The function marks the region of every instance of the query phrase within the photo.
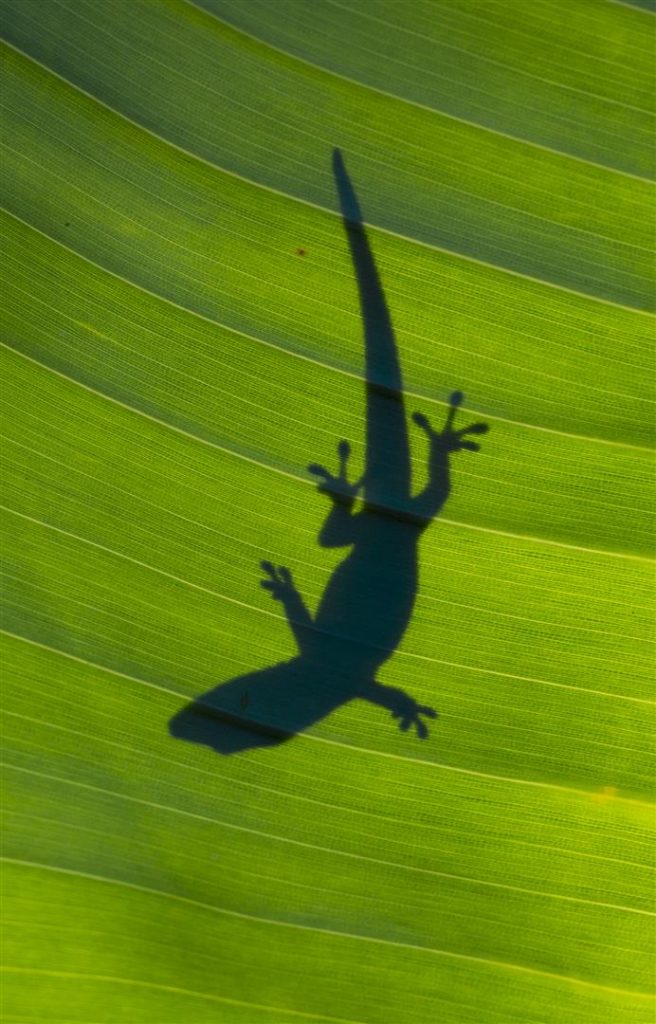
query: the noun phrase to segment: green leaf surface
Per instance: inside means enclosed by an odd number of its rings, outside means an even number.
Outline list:
[[[596,0],[198,0],[2,0],[3,437],[5,796],[6,1024],[285,1024],[312,1020],[365,1024],[647,1024],[651,1019],[653,792],[653,292],[653,15],[642,5]],[[439,424],[454,388],[465,391],[467,414],[491,426],[478,451],[452,455],[452,496],[421,540],[419,590],[410,626],[378,678],[440,712],[426,741],[401,730],[382,707],[354,698],[284,744],[227,755],[170,736],[171,717],[218,684],[295,657],[296,647],[281,607],[260,585],[262,559],[289,568],[312,613],[346,552],[317,544],[328,506],[307,470],[308,462],[335,466],[337,440],[351,441],[354,477],[365,467],[362,315],[330,163],[333,147],[341,148],[355,185],[396,331],[408,407]],[[427,440],[411,425],[413,488],[427,480]]]

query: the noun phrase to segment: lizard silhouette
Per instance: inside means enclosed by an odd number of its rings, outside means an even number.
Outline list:
[[[338,443],[338,473],[314,463],[307,468],[318,480],[318,489],[332,504],[317,541],[323,547],[350,547],[348,555],[334,570],[313,617],[296,588],[290,570],[262,561],[265,578],[261,584],[283,607],[299,651],[295,658],[223,683],[183,709],[169,722],[172,736],[206,744],[222,754],[284,742],[353,698],[368,700],[390,711],[404,731],[413,726],[421,739],[429,734],[424,718],[436,718],[434,709],[419,704],[402,689],[381,684],[376,677],[383,664],[392,656],[410,621],[418,586],[418,548],[421,535],[445,503],[450,492],[450,454],[462,450],[478,451],[479,445],[467,436],[487,432],[487,425],[479,422],[455,431],[453,422],[463,394],[454,392],[443,428],[436,432],[423,415],[415,412],[413,420],[429,439],[428,481],[421,492],[412,496],[409,440],[400,366],[391,320],[357,198],[339,151],[334,150],[333,165],[343,223],[355,270],[364,330],[366,407],[365,473],[351,484],[346,473],[350,447],[344,439]]]

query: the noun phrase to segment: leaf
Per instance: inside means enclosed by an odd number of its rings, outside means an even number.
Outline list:
[[[380,1024],[650,1020],[649,858],[654,776],[650,738],[652,527],[647,500],[653,427],[651,212],[651,15],[638,4],[553,0],[491,2],[359,0],[158,0],[3,0],[4,438],[5,600],[6,1021],[279,1024],[305,1019]],[[241,677],[275,679],[297,650],[280,601],[291,601],[283,565],[314,613],[346,551],[317,544],[329,506],[306,466],[335,466],[338,439],[350,439],[352,480],[364,470],[366,417],[361,310],[330,160],[334,146],[345,155],[396,331],[408,413],[439,426],[454,388],[464,391],[466,416],[492,427],[476,452],[453,453],[449,503],[421,540],[419,590],[410,626],[377,678],[391,706],[351,699],[286,742],[225,755],[170,735],[177,715],[212,689]],[[404,695],[439,712],[425,740],[396,726]],[[397,548],[379,562],[378,609],[403,577]],[[414,489],[426,484],[427,440],[410,423]],[[238,718],[256,721],[254,698],[232,689]]]

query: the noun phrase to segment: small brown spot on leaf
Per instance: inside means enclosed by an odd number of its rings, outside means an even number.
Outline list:
[[[300,247],[296,249],[296,254],[300,256],[305,256],[307,251],[303,248],[301,248]]]

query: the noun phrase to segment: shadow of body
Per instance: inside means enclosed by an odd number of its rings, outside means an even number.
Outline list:
[[[338,150],[333,163],[344,227],[357,279],[364,330],[366,395],[366,447],[364,475],[353,484],[347,478],[348,442],[338,445],[339,465],[337,476],[315,463],[309,467],[332,506],[317,540],[322,547],[350,547],[350,552],[331,576],[313,619],[286,568],[263,562],[263,586],[282,604],[299,649],[298,657],[223,683],[180,711],[169,723],[172,736],[207,745],[224,754],[284,742],[354,698],[366,699],[390,711],[404,731],[413,726],[421,739],[429,735],[423,717],[436,717],[435,710],[418,704],[405,691],[381,684],[375,679],[382,665],[392,656],[410,622],[418,586],[418,545],[422,533],[443,506],[450,492],[450,454],[461,449],[477,450],[479,446],[465,435],[487,431],[485,423],[454,431],[452,422],[463,395],[454,392],[444,428],[435,432],[423,415],[415,414],[414,421],[428,436],[430,445],[428,483],[420,493],[412,497],[409,440],[398,353],[385,298],[363,224],[359,204]],[[362,507],[355,512],[356,499],[362,496]]]

